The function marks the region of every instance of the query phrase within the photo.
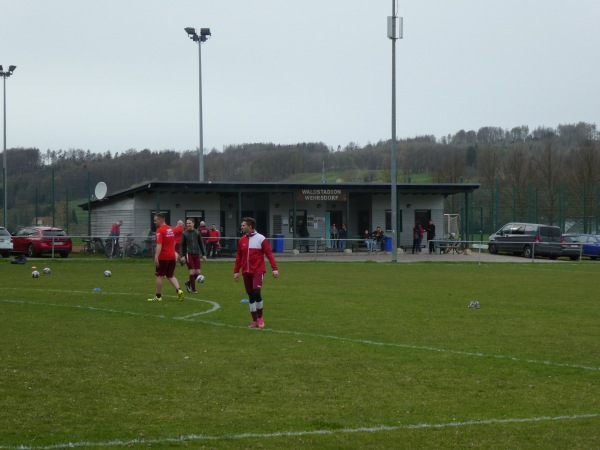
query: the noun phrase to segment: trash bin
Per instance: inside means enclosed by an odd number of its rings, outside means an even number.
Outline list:
[[[391,252],[392,250],[392,237],[385,237],[385,248],[387,252]]]
[[[284,239],[284,235],[282,234],[276,234],[273,236],[274,238],[273,252],[279,253],[283,252]]]

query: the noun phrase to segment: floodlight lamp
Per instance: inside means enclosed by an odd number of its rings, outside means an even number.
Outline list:
[[[210,28],[201,28],[200,31],[201,36],[210,36],[211,34]]]
[[[9,65],[9,72],[12,73],[16,68],[16,66],[15,65],[11,65],[10,67]]]
[[[196,36],[196,30],[194,28],[190,27],[189,27],[184,28],[184,29],[191,39],[192,38],[195,36]]]
[[[0,72],[3,72],[3,67],[4,66],[0,65]]]

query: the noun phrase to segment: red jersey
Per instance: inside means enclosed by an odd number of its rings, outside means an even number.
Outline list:
[[[267,239],[260,233],[254,232],[240,238],[237,246],[236,259],[234,269],[234,273],[238,273],[242,268],[242,274],[251,273],[266,273],[266,267],[264,257],[266,256],[269,261],[273,271],[278,270],[277,264]]]
[[[110,236],[120,236],[120,226],[118,223],[114,223],[111,228]]]
[[[180,244],[182,235],[184,230],[184,228],[180,226],[177,226],[173,228],[173,232],[175,237],[175,242],[176,244]]]
[[[210,230],[209,231],[209,235],[208,242],[215,243],[221,242],[220,241],[220,232],[216,229],[212,229]]]
[[[156,244],[162,244],[161,251],[157,258],[160,260],[176,260],[175,245],[175,236],[172,228],[168,225],[164,224],[156,230]]]
[[[202,238],[204,245],[206,245],[208,241],[209,233],[210,230],[205,226],[201,226],[198,230]]]

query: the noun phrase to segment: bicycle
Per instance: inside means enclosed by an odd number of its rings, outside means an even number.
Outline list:
[[[128,234],[125,240],[124,246],[122,248],[119,244],[119,238],[113,238],[109,239],[105,247],[105,253],[108,258],[116,258],[141,256],[143,254],[143,250],[141,246],[134,242],[134,238],[132,234]]]
[[[460,236],[454,235],[456,234],[450,232],[449,239],[445,241],[441,250],[445,254],[446,254],[452,251],[458,254],[462,254],[465,249],[465,244],[460,240]]]
[[[83,247],[83,252],[88,256],[96,254],[102,254],[105,252],[105,248],[104,244],[103,239],[96,237],[92,238],[82,238],[83,242],[85,243]]]

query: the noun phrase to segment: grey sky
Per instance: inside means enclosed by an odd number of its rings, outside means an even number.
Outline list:
[[[57,150],[77,148],[96,152],[150,149],[190,150],[198,147],[198,49],[182,29],[187,26],[212,28],[213,37],[202,45],[202,69],[205,149],[223,149],[225,145],[254,142],[280,143],[322,142],[334,148],[353,142],[361,145],[391,138],[391,42],[387,37],[386,19],[393,10],[389,0],[106,0],[99,2],[80,0],[0,0],[0,65],[18,65],[13,77],[7,80],[7,146]],[[554,127],[579,121],[600,122],[600,61],[598,57],[600,2],[596,0],[429,0],[398,3],[398,14],[404,18],[404,38],[397,43],[397,133],[400,138],[432,133],[438,138],[451,133],[488,126],[510,128],[519,125]]]

